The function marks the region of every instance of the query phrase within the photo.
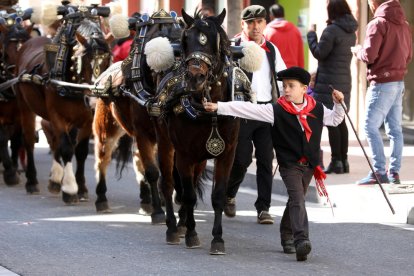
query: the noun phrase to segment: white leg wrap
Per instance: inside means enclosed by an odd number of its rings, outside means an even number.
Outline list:
[[[53,159],[49,180],[55,183],[57,183],[61,184],[64,174],[64,170],[62,166],[57,161]]]
[[[61,190],[64,192],[69,194],[72,195],[76,194],[78,191],[78,186],[76,182],[76,179],[74,175],[72,166],[72,162],[68,162],[65,167],[64,170],[64,177],[63,177]]]

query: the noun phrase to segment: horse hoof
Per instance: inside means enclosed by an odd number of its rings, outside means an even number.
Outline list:
[[[89,197],[87,192],[83,193],[78,193],[78,197],[80,202],[87,202],[89,201]]]
[[[154,224],[165,224],[166,222],[166,220],[164,212],[157,212],[159,213],[155,213],[151,214],[151,223]]]
[[[96,209],[98,213],[111,213],[111,210],[110,209],[107,201],[103,201],[105,202],[97,202],[95,203]]]
[[[201,245],[200,241],[198,237],[197,233],[189,235],[187,234],[185,235],[185,239],[186,247],[190,249],[195,248],[199,248]]]
[[[33,195],[41,193],[40,192],[38,185],[38,184],[33,185],[29,185],[25,184],[27,185],[25,186],[27,194]]]
[[[187,230],[186,226],[181,225],[177,225],[177,231],[180,238],[184,238]]]
[[[180,244],[180,238],[177,232],[172,233],[168,233],[168,231],[166,235],[166,240],[167,244],[172,245],[176,245]]]
[[[141,206],[139,212],[139,214],[144,215],[151,215],[153,211],[152,205],[147,203],[141,203],[140,206]]]
[[[59,183],[52,181],[49,180],[48,191],[53,194],[59,194],[61,190],[61,185]]]
[[[225,255],[225,249],[224,242],[218,242],[212,241],[210,251],[210,255]]]
[[[62,200],[63,200],[65,204],[70,205],[74,205],[78,203],[79,203],[79,199],[77,194],[73,195],[67,194],[69,193],[62,192]]]
[[[5,171],[3,176],[5,184],[8,186],[14,186],[20,183],[20,179],[16,171],[11,171],[13,172],[8,173]]]

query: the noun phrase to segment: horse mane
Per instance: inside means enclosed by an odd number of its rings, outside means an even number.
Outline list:
[[[187,26],[187,29],[193,27],[197,28],[200,31],[207,35],[208,39],[213,39],[213,43],[216,44],[217,42],[217,32],[220,36],[220,45],[221,53],[218,53],[222,56],[220,60],[224,60],[224,56],[230,56],[231,52],[230,47],[230,41],[226,33],[220,24],[217,17],[213,16],[205,17],[202,16],[201,11],[196,9],[194,16],[194,22],[192,26]]]
[[[89,44],[88,42],[90,48],[98,49],[102,50],[106,52],[110,52],[109,46],[107,42],[105,40],[103,32],[99,24],[95,22],[88,19],[83,19],[81,23],[77,29],[77,32],[83,36],[88,39]]]
[[[22,41],[26,41],[30,39],[30,35],[24,27],[19,24],[15,24],[13,25],[12,25],[6,35],[5,35],[3,43],[6,45],[12,40]]]

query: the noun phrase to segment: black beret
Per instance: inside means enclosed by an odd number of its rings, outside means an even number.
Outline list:
[[[307,71],[300,67],[290,67],[290,68],[280,71],[277,74],[277,79],[280,80],[289,79],[293,79],[297,80],[303,84],[305,85],[309,85],[310,80],[311,76],[310,75]]]
[[[241,13],[241,19],[245,21],[247,21],[259,18],[265,18],[266,16],[266,11],[264,7],[259,5],[253,5],[246,7]]]

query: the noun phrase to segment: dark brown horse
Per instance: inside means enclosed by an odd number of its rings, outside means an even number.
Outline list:
[[[145,206],[152,202],[152,223],[165,223],[165,215],[162,209],[158,189],[159,170],[156,155],[157,146],[154,126],[145,106],[140,105],[137,100],[137,93],[146,93],[154,96],[156,88],[156,82],[154,78],[161,74],[149,70],[143,51],[146,43],[155,37],[167,37],[172,41],[178,40],[181,34],[181,30],[173,17],[162,10],[153,14],[150,18],[138,19],[139,26],[136,33],[129,57],[121,63],[115,64],[105,72],[113,77],[113,87],[123,87],[117,90],[120,94],[116,96],[101,97],[97,102],[93,126],[95,141],[95,152],[97,176],[98,180],[96,191],[98,197],[95,203],[98,212],[109,212],[109,207],[106,192],[106,170],[111,160],[112,152],[121,136],[126,133],[135,139],[138,150],[135,154],[142,165],[141,171],[150,187],[150,197],[145,197],[143,193],[148,193],[144,180],[141,181],[141,208],[148,210]],[[129,90],[135,96],[125,97]],[[102,77],[100,84],[104,84],[106,77]],[[142,72],[138,78],[133,72]],[[110,72],[119,72],[116,75]],[[135,71],[130,69],[135,67]]]
[[[82,89],[50,81],[49,79],[81,84],[89,83],[109,66],[110,60],[110,49],[105,41],[99,24],[92,20],[84,18],[82,14],[74,12],[65,19],[63,25],[53,41],[44,37],[33,38],[24,43],[19,52],[16,71],[22,78],[15,86],[20,107],[25,147],[27,152],[26,189],[29,194],[39,192],[33,153],[35,140],[35,116],[37,115],[50,122],[50,128],[53,132],[50,146],[54,155],[50,178],[49,191],[56,193],[61,189],[64,202],[71,203],[88,199],[88,191],[85,183],[84,170],[85,160],[87,156],[89,139],[92,133],[93,111],[87,103],[86,92]],[[76,174],[74,175],[72,167],[72,158],[74,154],[77,162]]]
[[[7,185],[15,185],[19,183],[19,178],[17,173],[18,157],[22,138],[21,133],[19,111],[15,95],[10,87],[0,91],[0,159],[2,162],[5,170],[3,174],[3,179]],[[30,33],[32,29],[32,25],[23,28],[21,20],[30,18],[30,13],[25,11],[22,18],[13,14],[8,15],[9,21],[0,20],[0,83],[4,83],[13,78],[14,69],[17,57],[17,52],[21,45],[30,38]],[[10,157],[8,149],[8,141],[11,140],[11,148],[12,156]]]
[[[200,247],[200,242],[195,228],[194,211],[197,200],[197,190],[208,159],[215,159],[213,186],[211,198],[214,211],[213,239],[211,243],[210,254],[225,254],[224,240],[222,238],[222,214],[225,201],[225,191],[234,157],[240,120],[228,117],[222,117],[204,112],[201,104],[204,99],[215,102],[220,101],[229,101],[233,99],[231,81],[227,81],[233,71],[233,64],[231,60],[230,41],[221,26],[226,14],[225,10],[217,16],[202,18],[197,13],[194,18],[182,11],[183,18],[186,24],[181,41],[183,53],[181,66],[161,80],[158,90],[159,100],[164,111],[162,118],[164,119],[158,128],[159,137],[165,139],[159,141],[158,145],[164,145],[159,150],[161,169],[164,178],[172,174],[174,148],[176,157],[176,164],[181,180],[183,192],[181,196],[182,205],[179,213],[186,226],[185,243],[188,248]],[[166,200],[167,220],[167,244],[179,244],[179,235],[174,214],[172,198],[173,187],[171,181],[162,181],[162,189]]]

